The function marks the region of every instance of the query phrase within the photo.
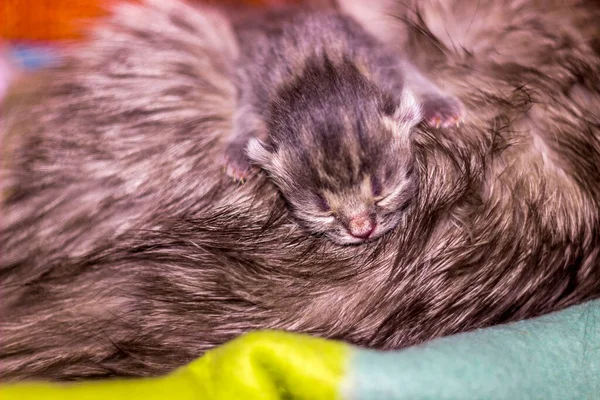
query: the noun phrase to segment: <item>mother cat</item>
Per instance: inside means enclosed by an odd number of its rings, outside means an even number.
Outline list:
[[[3,196],[0,247],[0,376],[4,379],[64,379],[111,376],[140,376],[164,373],[244,331],[268,327],[301,331],[379,348],[397,348],[452,333],[542,314],[600,295],[600,39],[595,28],[600,12],[592,1],[482,1],[447,1],[395,6],[399,21],[369,20],[360,3],[341,2],[343,7],[360,16],[367,27],[400,43],[443,88],[460,98],[471,111],[468,123],[456,131],[431,133],[423,127],[416,139],[420,194],[406,221],[380,240],[354,248],[337,246],[322,238],[310,237],[295,227],[276,189],[264,177],[239,187],[224,178],[217,160],[223,150],[235,105],[230,69],[238,51],[226,18],[212,9],[193,9],[177,2],[154,2],[141,6],[124,6],[98,30],[89,44],[75,51],[64,67],[48,72],[42,87],[31,85],[12,95],[3,111]]]

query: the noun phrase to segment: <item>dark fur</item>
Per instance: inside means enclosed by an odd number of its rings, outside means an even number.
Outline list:
[[[397,6],[396,36],[426,70],[434,71],[447,90],[458,95],[474,114],[459,131],[420,134],[415,146],[421,184],[416,204],[397,228],[377,241],[356,247],[335,246],[326,240],[308,236],[288,220],[287,209],[274,186],[262,177],[240,187],[223,178],[219,163],[234,110],[234,88],[226,76],[237,51],[230,31],[220,17],[178,5],[129,6],[97,32],[97,40],[77,51],[68,66],[50,73],[46,89],[37,91],[33,97],[14,95],[4,112],[9,128],[3,135],[3,163],[6,170],[0,253],[0,373],[3,379],[68,379],[90,377],[156,375],[180,366],[206,350],[251,329],[276,328],[300,331],[378,348],[397,348],[452,333],[538,315],[600,296],[600,118],[598,11],[592,3],[577,1],[534,2],[486,1],[424,2],[422,8]]]

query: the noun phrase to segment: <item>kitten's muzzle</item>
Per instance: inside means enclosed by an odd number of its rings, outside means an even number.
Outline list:
[[[370,237],[374,230],[375,230],[376,224],[373,218],[367,214],[358,214],[360,215],[353,216],[348,223],[347,229],[350,234],[354,237],[362,239],[366,239]]]

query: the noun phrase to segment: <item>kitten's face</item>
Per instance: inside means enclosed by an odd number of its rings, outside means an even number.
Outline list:
[[[283,135],[271,132],[275,142],[267,148],[257,140],[253,140],[248,149],[248,155],[268,173],[290,205],[293,214],[302,226],[314,233],[324,234],[333,241],[340,244],[356,244],[377,238],[395,227],[414,198],[417,184],[413,152],[410,138],[412,129],[419,119],[419,108],[407,108],[407,104],[402,105],[406,108],[384,111],[379,107],[364,112],[332,110],[322,118],[314,118],[314,113],[307,119],[297,118],[293,132],[287,132]]]
[[[336,187],[329,187],[318,184],[301,194],[291,191],[283,194],[292,206],[294,214],[304,226],[314,233],[323,233],[333,241],[340,244],[356,244],[377,238],[393,228],[397,225],[405,210],[414,198],[416,187],[415,170],[407,164],[401,166],[392,162],[389,166],[381,165],[361,175],[353,184]]]

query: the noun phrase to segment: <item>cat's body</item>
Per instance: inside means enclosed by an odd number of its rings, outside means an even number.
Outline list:
[[[404,220],[386,236],[359,246],[336,246],[325,238],[310,236],[289,219],[289,209],[267,177],[258,177],[239,187],[224,176],[219,161],[226,146],[236,107],[234,83],[229,79],[238,51],[234,34],[220,16],[157,0],[153,6],[128,6],[97,32],[95,40],[76,52],[67,67],[49,72],[45,90],[33,93],[32,98],[11,96],[3,115],[10,130],[3,133],[3,196],[0,243],[0,373],[3,379],[31,378],[60,379],[120,375],[137,376],[161,374],[250,329],[274,328],[305,332],[377,348],[399,348],[443,335],[537,315],[600,296],[600,170],[600,92],[597,25],[598,9],[592,2],[470,1],[419,2],[418,15],[413,6],[393,10],[406,24],[391,20],[406,51],[424,71],[433,71],[449,93],[458,94],[470,111],[468,121],[458,129],[420,132],[415,138],[415,161],[419,174],[419,191]]]
[[[340,244],[359,243],[377,238],[394,227],[412,201],[418,176],[415,172],[413,145],[414,128],[423,118],[434,127],[456,125],[463,117],[462,106],[458,100],[446,95],[391,48],[373,37],[352,18],[334,9],[309,11],[297,6],[255,15],[240,21],[234,26],[240,49],[240,56],[236,61],[237,111],[233,120],[233,131],[225,152],[226,172],[235,179],[244,180],[249,177],[252,161],[269,175],[282,192],[297,219],[312,232],[321,233]]]

